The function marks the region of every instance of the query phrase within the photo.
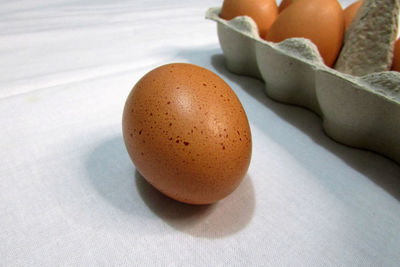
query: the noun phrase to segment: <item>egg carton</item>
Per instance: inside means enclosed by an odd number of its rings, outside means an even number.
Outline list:
[[[310,40],[303,38],[291,38],[278,43],[267,42],[259,37],[257,25],[249,16],[240,16],[228,21],[219,17],[220,7],[208,9],[206,18],[217,22],[217,30],[220,44],[224,54],[228,70],[236,74],[252,76],[265,81],[265,92],[270,98],[285,103],[304,107],[317,113],[323,119],[323,128],[326,134],[338,142],[349,146],[366,149],[380,153],[392,159],[400,164],[400,73],[392,71],[373,73],[360,77],[344,74],[326,66],[316,47]]]

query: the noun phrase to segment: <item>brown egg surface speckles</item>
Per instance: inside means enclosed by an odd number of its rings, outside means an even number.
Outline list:
[[[219,76],[208,70],[195,65],[183,63],[175,63],[159,67],[146,74],[134,87],[127,99],[123,114],[123,135],[128,152],[136,168],[145,178],[149,182],[160,191],[170,197],[179,201],[192,204],[206,204],[215,202],[225,197],[235,190],[247,171],[250,162],[252,145],[250,127],[244,110],[239,100],[231,88]]]

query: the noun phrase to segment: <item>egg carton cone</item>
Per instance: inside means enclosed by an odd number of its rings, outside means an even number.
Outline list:
[[[400,73],[392,71],[374,73],[359,77],[341,73],[325,65],[316,47],[310,40],[303,38],[291,38],[278,43],[267,42],[259,37],[257,25],[249,16],[240,16],[228,21],[219,17],[220,7],[208,9],[205,17],[216,22],[219,41],[225,57],[227,69],[233,73],[255,77],[264,81],[266,94],[271,98],[280,102],[300,106],[311,110],[319,115],[323,121],[323,127],[326,134],[338,142],[353,147],[367,149],[385,155],[400,164]]]

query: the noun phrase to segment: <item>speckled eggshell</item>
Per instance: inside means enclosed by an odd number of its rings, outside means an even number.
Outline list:
[[[123,114],[123,133],[126,146],[129,154],[138,171],[144,176],[147,181],[164,194],[179,201],[192,204],[206,204],[216,202],[225,197],[235,190],[242,180],[247,171],[250,162],[252,145],[250,128],[246,114],[239,100],[231,88],[218,76],[212,72],[196,65],[181,63],[175,63],[159,67],[146,74],[134,87],[127,99]]]

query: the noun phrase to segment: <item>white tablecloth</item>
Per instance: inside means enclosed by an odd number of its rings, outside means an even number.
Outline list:
[[[208,7],[221,6],[222,0],[184,1],[139,0],[133,1],[1,0],[0,7],[0,266],[306,266],[395,266],[400,264],[400,166],[391,160],[371,152],[350,148],[334,142],[323,133],[320,118],[307,110],[274,102],[264,95],[262,81],[229,73],[226,69],[217,36],[215,23],[203,18]],[[214,71],[230,84],[241,100],[249,118],[253,139],[253,155],[249,171],[239,189],[218,204],[205,207],[196,207],[180,204],[163,196],[146,183],[136,171],[125,149],[121,133],[121,116],[126,97],[138,79],[153,68],[171,62],[190,62]],[[350,2],[342,1],[344,7]]]

